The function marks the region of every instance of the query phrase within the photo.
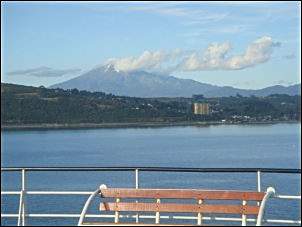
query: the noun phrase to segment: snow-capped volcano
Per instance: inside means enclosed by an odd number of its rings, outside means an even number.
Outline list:
[[[189,79],[183,79],[170,76],[159,75],[159,74],[142,71],[135,71],[127,72],[116,69],[113,64],[107,64],[96,68],[95,68],[85,73],[80,76],[52,86],[49,88],[56,88],[71,89],[76,88],[80,90],[97,91],[119,95],[141,97],[190,97],[194,94],[202,94],[207,97],[230,96],[234,96],[240,94],[244,96],[255,95],[263,96],[276,93],[281,94],[287,94],[291,95],[300,94],[300,84],[287,87],[281,86],[279,85],[257,90],[249,90],[234,88],[229,86],[221,87],[209,84],[199,82]]]
[[[165,76],[153,73],[142,71],[133,71],[127,72],[116,69],[113,64],[107,64],[96,68],[95,68],[73,79],[51,86],[51,88],[58,88],[69,89],[76,88],[80,90],[95,91],[100,91],[117,95],[133,96],[140,97],[156,97],[161,96],[165,97],[182,96],[190,97],[192,94],[196,94],[216,87],[216,86],[205,84],[189,79],[182,79],[171,76]]]

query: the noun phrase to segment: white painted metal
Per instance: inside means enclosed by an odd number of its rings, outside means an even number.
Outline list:
[[[202,214],[200,213],[198,213],[197,220],[197,225],[202,225]],[[202,199],[198,200],[198,204],[202,204],[204,202],[201,200]]]
[[[117,211],[115,211],[115,214],[114,223],[118,223],[119,221],[119,212]],[[120,201],[120,199],[118,198],[116,198],[116,203],[119,203]]]
[[[135,169],[135,188],[138,189],[139,187],[139,170],[137,169]]]
[[[25,174],[25,169],[22,169],[21,174],[21,189],[20,198],[19,209],[18,226],[23,225],[21,226],[25,226],[25,201],[26,193]]]
[[[242,216],[242,226],[246,226],[247,222],[247,220],[246,222],[247,217],[244,213]],[[247,205],[247,201],[243,200],[242,204],[243,206]]]
[[[274,198],[285,199],[286,199],[301,200],[301,196],[297,196],[287,195],[275,195]]]
[[[27,194],[31,194],[42,195],[90,195],[94,192],[88,191],[27,191],[26,195]]]
[[[138,189],[139,187],[139,170],[137,169],[135,169],[135,188]],[[136,213],[136,223],[139,223],[139,213]],[[137,200],[136,203],[138,202]]]
[[[261,192],[261,173],[258,169],[257,174],[257,188],[258,192]],[[257,202],[257,205],[260,206],[260,202]]]
[[[160,213],[158,212],[156,212],[156,213],[155,217],[156,215],[155,222],[157,224],[161,223],[160,222]],[[160,199],[158,199],[157,198],[156,203],[160,203]]]
[[[94,192],[90,191],[26,191],[26,194],[37,195],[90,195]],[[297,200],[301,200],[301,196],[299,195],[282,195],[276,194],[278,195],[273,195],[272,198],[282,199]],[[1,191],[1,195],[19,195],[23,192],[19,191]]]
[[[82,215],[80,214],[26,214],[26,217],[39,218],[78,218]],[[301,220],[292,220],[272,219],[265,219],[267,220],[263,220],[263,222],[268,223],[274,223],[293,224],[301,224]],[[207,217],[205,216],[201,219],[205,220],[230,221],[241,222],[243,218],[237,218],[215,217]],[[197,220],[197,217],[193,216],[171,216],[161,215],[160,218],[163,219],[168,219],[191,220]],[[94,218],[114,218],[114,215],[107,215],[101,214],[103,215],[95,214],[86,214],[85,217]],[[1,214],[1,217],[12,218],[17,218],[19,214]],[[155,215],[141,215],[140,217],[143,219],[155,219]],[[135,218],[136,215],[120,215],[120,218]],[[249,218],[248,217],[247,222],[256,222],[256,219]]]
[[[89,206],[93,198],[100,193],[102,188],[104,188],[104,186],[106,187],[105,185],[101,185],[99,189],[98,189],[90,195],[83,208],[78,222],[78,226],[82,225]]]
[[[24,193],[20,192],[22,193],[20,193],[19,204],[18,219],[17,226],[21,226],[22,212],[22,206]]]
[[[23,199],[22,200],[22,204],[21,202],[22,206],[22,220],[21,218],[22,222],[22,226],[25,226],[25,201],[26,197],[25,199],[26,196],[25,191],[22,191]]]
[[[275,189],[272,187],[268,187],[270,188],[267,188],[265,195],[262,201],[261,202],[260,209],[259,207],[259,212],[257,218],[256,226],[261,226],[263,217],[264,216],[265,206],[267,201],[271,196],[275,194]]]
[[[26,182],[25,169],[20,169],[22,174],[22,178],[21,182],[22,190],[20,191],[1,191],[1,195],[20,195],[19,214],[2,214],[1,212],[1,217],[12,218],[18,218],[18,224],[25,225],[25,217],[45,217],[53,218],[57,217],[68,218],[76,218],[80,217],[80,222],[83,212],[80,214],[26,214],[25,209],[25,195],[29,194],[40,195],[91,195],[95,192],[83,191],[26,191]],[[301,220],[293,220],[271,219],[261,220],[266,223],[301,224]],[[278,195],[271,193],[270,197],[278,199],[301,200],[301,195]],[[203,215],[202,220],[208,220],[231,221],[242,221],[242,218],[236,218],[214,217],[204,217]],[[164,215],[159,218],[168,219],[188,219],[195,220],[199,217],[182,216],[166,216]],[[90,214],[86,214],[87,210],[84,213],[84,217],[100,217],[111,218],[115,215],[108,215],[100,214],[102,215]],[[257,190],[261,192],[261,182],[260,171],[257,171]],[[139,185],[138,176],[138,168],[135,171],[135,186],[137,189]],[[122,218],[137,218],[137,215],[118,215]],[[154,219],[157,216],[147,215],[140,215],[141,218],[150,218]],[[256,222],[256,219],[247,218],[246,221],[249,222]],[[89,204],[92,199],[91,199],[87,207],[88,208]],[[83,209],[84,212],[85,205]],[[258,222],[259,215],[257,220]],[[87,205],[88,199],[86,203]],[[265,201],[264,204],[265,207]]]
[[[261,172],[259,171],[257,171],[257,188],[258,192],[261,192]]]
[[[21,191],[1,191],[1,195],[21,195]]]
[[[25,210],[26,206],[25,208],[26,192],[26,182],[25,169],[22,169],[22,192],[24,195],[23,194],[22,207],[22,226],[25,226]]]
[[[21,174],[22,178],[21,183],[22,190],[26,190],[25,189],[26,184],[25,179],[26,181],[25,176],[25,169],[22,169],[22,173],[21,171],[22,175]]]
[[[270,223],[275,223],[290,224],[300,224],[301,226],[301,220],[290,220],[274,219],[268,219],[263,222]]]

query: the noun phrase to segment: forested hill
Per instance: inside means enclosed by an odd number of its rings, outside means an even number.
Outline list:
[[[268,120],[300,120],[301,96],[277,95],[272,95],[265,97],[243,97],[239,95],[233,97],[211,98],[203,98],[201,95],[194,98],[142,98],[119,96],[97,92],[78,91],[77,89],[66,90],[60,89],[49,89],[42,87],[34,87],[1,83],[1,124],[5,125],[55,123],[59,124],[94,123],[112,123],[153,122],[165,122],[204,121],[211,120],[215,121],[228,120],[237,121],[241,119],[242,121],[251,120],[259,121]],[[196,101],[201,102],[206,102],[210,104],[211,114],[207,116],[197,116],[192,113],[192,102]]]

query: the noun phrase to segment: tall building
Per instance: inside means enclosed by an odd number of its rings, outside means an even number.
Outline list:
[[[195,114],[204,115],[208,115],[210,111],[209,110],[209,104],[207,103],[193,103],[193,113]]]

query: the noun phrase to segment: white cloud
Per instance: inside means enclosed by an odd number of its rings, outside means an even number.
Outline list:
[[[166,60],[166,55],[164,52],[160,51],[151,52],[149,51],[144,51],[141,56],[137,57],[138,58],[133,57],[129,57],[120,59],[111,59],[107,62],[109,63],[113,63],[116,69],[124,71],[129,71],[137,69],[150,69],[157,68],[160,64]]]
[[[66,74],[70,74],[77,73],[81,71],[81,69],[62,69],[64,70],[58,69],[54,69],[47,67],[46,67],[42,66],[44,67],[32,68],[33,69],[19,70],[13,71],[6,73],[9,75],[23,75],[27,76],[44,77],[60,77]]]
[[[116,69],[123,71],[143,70],[158,71],[162,71],[166,70],[163,67],[170,62],[172,62],[176,60],[181,56],[183,55],[183,51],[179,49],[175,49],[175,50],[169,52],[161,51],[157,51],[153,52],[149,51],[145,51],[138,57],[129,57],[117,59],[110,59],[105,63],[109,64],[107,63],[113,64]]]
[[[179,71],[192,71],[215,70],[238,70],[257,65],[269,61],[271,57],[274,47],[280,46],[280,42],[274,42],[271,37],[265,36],[256,40],[248,45],[244,53],[236,55],[231,55],[232,46],[230,42],[218,43],[213,43],[208,46],[205,51],[186,51],[178,49],[171,51],[144,51],[139,57],[129,57],[117,59],[109,59],[106,63],[112,63],[116,69],[123,71],[128,71],[139,70],[168,72]]]
[[[178,17],[186,21],[182,21],[184,25],[199,25],[208,23],[213,22],[217,22],[222,20],[229,16],[229,12],[214,13],[210,11],[203,9],[199,9],[195,7],[190,7],[186,6],[187,2],[184,4],[177,4],[176,1],[174,5],[174,3],[166,4],[152,4],[133,6],[128,6],[127,10],[136,12],[140,12],[153,13],[161,15],[166,16]]]
[[[271,57],[274,47],[280,46],[280,42],[273,42],[272,38],[267,36],[258,39],[252,43],[248,45],[248,46],[244,54],[238,55],[228,56],[231,49],[232,49],[230,43],[226,42],[221,44],[213,44],[209,45],[205,52],[201,55],[196,53],[194,53],[183,61],[180,65],[180,71],[191,71],[214,70],[236,70],[254,66],[261,63],[267,62]]]

